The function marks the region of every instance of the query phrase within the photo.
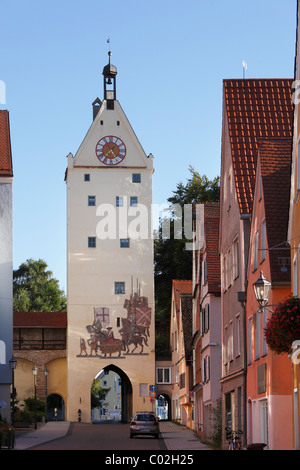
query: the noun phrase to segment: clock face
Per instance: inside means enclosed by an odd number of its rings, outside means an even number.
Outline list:
[[[113,136],[105,136],[97,143],[96,148],[96,154],[99,160],[106,165],[110,165],[111,166],[119,164],[125,157],[126,153],[126,147],[124,143],[120,138]]]

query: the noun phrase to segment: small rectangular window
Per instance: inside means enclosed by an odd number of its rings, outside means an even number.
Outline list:
[[[261,258],[260,262],[262,262],[265,260],[266,256],[266,222],[265,219],[262,223],[261,230]]]
[[[90,181],[90,174],[84,174],[84,181]]]
[[[123,207],[123,197],[121,196],[116,196],[116,207]]]
[[[130,246],[130,242],[128,238],[126,239],[120,239],[120,247],[123,248],[129,248]]]
[[[115,294],[125,294],[125,282],[115,282]]]
[[[132,182],[135,183],[140,183],[141,181],[141,174],[139,173],[133,173],[132,176]]]
[[[255,270],[257,269],[258,257],[258,243],[259,233],[260,232],[256,231],[254,237],[254,255],[253,266],[253,270]]]
[[[130,206],[133,207],[137,206],[138,202],[138,199],[135,195],[134,197],[130,197]]]
[[[96,237],[88,237],[88,247],[91,248],[95,248],[96,246]]]
[[[88,196],[88,206],[95,206],[96,204],[96,197],[94,196]]]

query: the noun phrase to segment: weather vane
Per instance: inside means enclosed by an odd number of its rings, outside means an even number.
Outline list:
[[[107,40],[107,42],[109,45],[109,52],[111,52],[110,45],[110,36]]]
[[[247,64],[244,60],[243,63],[243,79],[245,79],[245,72],[247,69]]]

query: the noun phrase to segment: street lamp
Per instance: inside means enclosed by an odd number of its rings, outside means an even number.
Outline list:
[[[12,425],[14,428],[15,422],[15,404],[16,390],[14,386],[14,371],[16,367],[17,363],[17,361],[14,357],[13,354],[9,362],[10,367],[12,371],[12,391],[11,395],[12,403],[11,401],[12,407],[12,411],[11,409],[12,417]]]
[[[253,285],[255,296],[261,311],[268,303],[271,286],[271,283],[264,278],[263,273],[264,272],[260,271],[260,276],[256,282]]]
[[[47,422],[47,379],[49,372],[47,368],[44,369],[45,379],[45,389],[46,387],[45,394],[45,422]]]
[[[36,392],[36,379],[38,371],[38,369],[36,365],[32,369],[32,370],[34,377],[35,396],[34,402],[35,420],[35,424],[34,428],[36,431],[37,427],[37,408],[36,403],[37,399]]]

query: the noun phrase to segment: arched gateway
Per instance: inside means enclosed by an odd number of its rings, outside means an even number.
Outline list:
[[[154,284],[153,261],[152,215],[152,189],[153,157],[146,155],[123,110],[116,98],[116,81],[117,69],[111,64],[109,52],[109,64],[103,68],[104,100],[96,99],[93,104],[93,121],[82,143],[74,156],[69,154],[66,174],[68,219],[67,228],[68,263],[68,364],[67,368],[68,380],[67,419],[71,421],[78,420],[79,409],[82,422],[91,422],[91,382],[101,370],[118,371],[122,386],[122,420],[126,422],[136,410],[146,410],[150,408],[149,387],[155,383]]]
[[[93,409],[93,396],[91,400],[92,414],[92,422],[99,424],[99,423],[118,422],[127,423],[132,416],[133,411],[132,400],[132,385],[127,375],[119,368],[111,364],[112,365],[107,366],[96,376],[95,381],[93,381],[96,398]]]

